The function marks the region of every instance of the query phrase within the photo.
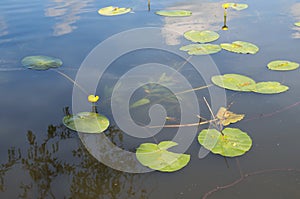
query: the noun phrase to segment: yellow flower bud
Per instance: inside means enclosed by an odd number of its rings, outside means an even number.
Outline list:
[[[88,96],[88,101],[94,103],[98,101],[99,100],[99,96],[91,95]]]

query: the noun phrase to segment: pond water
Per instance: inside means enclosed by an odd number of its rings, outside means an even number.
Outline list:
[[[0,125],[0,198],[200,198],[223,199],[246,198],[300,198],[299,124],[298,119],[300,110],[299,69],[287,72],[269,71],[266,66],[268,62],[277,59],[285,59],[300,63],[300,28],[293,26],[294,22],[300,21],[300,2],[292,0],[281,0],[271,3],[267,1],[239,1],[250,5],[247,9],[240,11],[228,10],[227,17],[228,31],[222,31],[224,11],[221,6],[224,1],[170,0],[151,2],[151,8],[148,12],[147,1],[139,1],[51,0],[40,1],[2,0],[0,4],[0,106],[1,110]],[[21,61],[25,56],[36,55],[45,55],[60,58],[63,62],[63,66],[57,70],[75,80],[81,64],[94,47],[111,36],[131,29],[147,27],[166,28],[178,34],[165,34],[162,30],[163,46],[178,49],[189,42],[177,35],[189,30],[212,30],[220,33],[220,39],[212,43],[232,42],[236,40],[247,41],[259,45],[260,51],[254,55],[235,54],[224,50],[209,57],[210,63],[216,65],[221,74],[230,73],[244,74],[258,81],[278,81],[290,87],[288,91],[280,94],[272,95],[226,91],[226,99],[231,111],[245,114],[245,119],[230,126],[239,128],[248,133],[254,142],[251,150],[244,155],[236,158],[225,158],[211,153],[199,160],[198,153],[201,146],[195,138],[185,153],[192,155],[188,166],[174,173],[151,172],[142,174],[124,172],[113,169],[98,161],[82,143],[84,136],[68,129],[62,123],[65,107],[72,109],[73,84],[55,70],[37,71],[22,68]],[[149,63],[158,63],[171,66],[181,72],[193,87],[206,86],[205,80],[189,63],[172,53],[156,49],[143,49],[130,52],[113,61],[100,80],[95,93],[100,96],[99,110],[110,119],[111,124],[108,130],[103,134],[121,148],[133,152],[142,142],[152,142],[172,139],[178,128],[165,128],[153,138],[136,138],[121,130],[113,116],[110,103],[110,90],[124,74],[139,65]],[[176,124],[180,122],[180,114],[179,101],[161,96],[155,99],[164,106],[172,120],[167,124]],[[133,12],[123,15],[111,17],[105,17],[98,14],[96,10],[110,5],[133,8]],[[155,11],[163,9],[187,9],[193,12],[192,17],[168,18],[156,15]],[[131,115],[137,124],[149,124],[149,105],[131,110]],[[209,118],[210,114],[203,99],[204,96],[210,102],[219,96],[211,96],[206,88],[195,92],[198,98],[202,116]],[[143,97],[146,92],[140,87],[130,99],[131,103]],[[118,46],[113,45],[106,51],[113,52]],[[135,40],[146,39],[146,35],[139,35]],[[99,55],[99,65],[106,58]],[[128,42],[125,38],[119,45],[123,46]],[[151,75],[145,74],[145,78],[151,79]],[[218,92],[223,89],[212,86]],[[198,132],[208,126],[201,126]],[[90,135],[92,139],[98,135]],[[241,172],[244,177],[240,180]]]

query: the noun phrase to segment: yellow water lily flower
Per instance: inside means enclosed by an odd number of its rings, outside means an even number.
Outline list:
[[[99,96],[91,95],[88,96],[88,101],[94,103],[98,101],[99,100]]]
[[[226,9],[232,6],[233,3],[225,3],[221,5],[223,6],[222,7],[225,9]]]

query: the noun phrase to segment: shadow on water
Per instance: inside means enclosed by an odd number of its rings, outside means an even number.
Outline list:
[[[7,188],[6,183],[8,179],[8,173],[13,171],[15,167],[21,167],[24,173],[27,173],[29,177],[26,179],[26,183],[19,180],[18,184],[19,190],[14,190],[15,194],[18,194],[18,198],[62,198],[56,194],[55,185],[63,175],[69,179],[68,185],[63,184],[63,189],[66,191],[62,197],[67,198],[146,198],[146,190],[142,188],[143,182],[138,187],[136,183],[140,177],[136,175],[116,171],[100,163],[92,157],[81,143],[69,153],[67,158],[61,158],[59,154],[64,150],[64,142],[73,139],[77,139],[77,134],[61,125],[55,126],[49,124],[46,136],[41,141],[34,132],[28,130],[27,134],[26,151],[19,148],[11,147],[7,152],[7,162],[0,165],[0,191],[5,194]],[[115,127],[110,127],[107,135],[114,141],[122,142],[122,136]]]

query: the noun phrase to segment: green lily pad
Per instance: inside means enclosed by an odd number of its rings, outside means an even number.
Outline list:
[[[36,56],[28,56],[24,58],[23,58],[21,62],[23,66],[29,68],[29,69],[38,70],[46,70],[50,68],[57,68],[61,66],[62,65],[62,61],[60,59],[46,56],[38,55]]]
[[[98,13],[101,15],[108,16],[112,16],[125,14],[130,12],[131,10],[131,8],[122,8],[111,6],[107,7],[105,7],[98,10]]]
[[[236,41],[232,43],[224,43],[220,44],[223,49],[232,52],[246,54],[254,54],[258,52],[259,48],[255,45],[251,43],[242,41]]]
[[[180,49],[180,50],[189,52],[188,53],[188,54],[193,55],[204,55],[213,54],[218,52],[221,51],[221,47],[219,45],[211,44],[188,44],[190,45],[182,46]]]
[[[254,80],[246,76],[241,75],[237,74],[224,74],[226,75],[221,75],[213,76],[211,79],[214,84],[222,88],[223,88],[236,91],[242,91],[249,92],[254,90],[256,84]]]
[[[283,71],[294,70],[298,68],[299,66],[299,64],[298,63],[284,60],[274,60],[276,61],[271,61],[273,62],[268,63],[267,67],[271,70]]]
[[[224,134],[223,136],[220,132],[215,129],[206,129],[201,131],[198,136],[198,142],[204,147],[214,153],[217,154],[228,157],[234,157],[242,155],[248,151],[249,151],[252,145],[252,139],[244,132],[237,128],[226,128],[221,132]]]
[[[248,5],[246,4],[230,3],[224,3],[223,2],[222,7],[226,9],[228,8],[232,8],[236,10],[242,10],[248,8]]]
[[[145,105],[150,103],[150,100],[146,98],[143,98],[133,103],[130,107],[130,108],[134,108]]]
[[[164,172],[173,172],[181,169],[185,166],[187,165],[190,160],[190,155],[186,154],[179,154],[168,151],[166,150],[170,148],[177,145],[177,143],[172,141],[163,141],[158,144],[150,143],[144,143],[140,145],[137,149],[136,154],[136,156],[138,160],[141,164],[150,168],[156,170]]]
[[[104,116],[97,113],[91,112],[82,112],[75,115],[68,115],[63,118],[63,124],[68,128],[75,131],[86,133],[100,133],[104,131],[108,128],[109,124],[109,119]]]
[[[219,38],[219,34],[213,31],[208,31],[210,30],[201,31],[192,30],[185,32],[184,35],[185,38],[193,42],[205,43],[214,41],[218,39]]]
[[[300,20],[299,22],[295,22],[294,25],[300,27]]]
[[[277,82],[273,82],[269,81],[270,82],[261,82],[257,83],[253,92],[264,94],[275,94],[284,92],[288,90],[289,88],[290,87],[280,84],[282,83]]]
[[[163,10],[155,12],[157,15],[172,17],[180,17],[191,16],[192,14],[192,12],[187,10]]]

